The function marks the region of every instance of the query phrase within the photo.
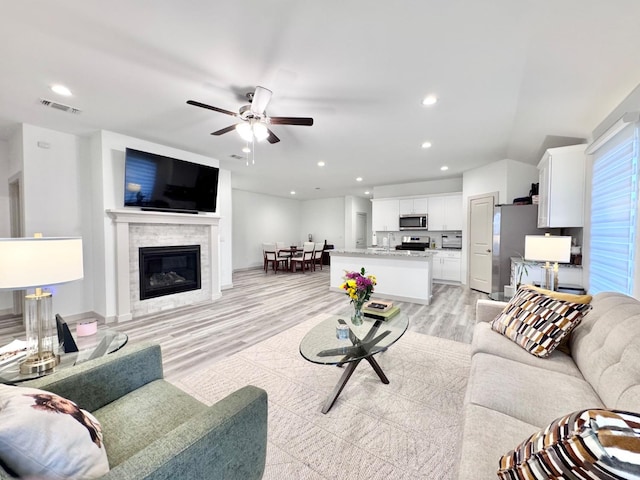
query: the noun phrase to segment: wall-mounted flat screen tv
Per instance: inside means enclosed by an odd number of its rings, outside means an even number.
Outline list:
[[[144,210],[173,211],[191,213],[216,211],[219,168],[198,164],[129,148],[125,149],[125,163],[124,205],[140,207]]]

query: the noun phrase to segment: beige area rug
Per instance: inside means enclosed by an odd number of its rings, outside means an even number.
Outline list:
[[[301,338],[323,318],[317,317],[218,362],[215,366],[174,382],[177,386],[209,405],[248,383],[266,389],[269,398],[268,449],[264,479],[292,479],[311,480],[332,479],[367,480],[426,479],[433,480],[454,478],[462,423],[462,406],[470,365],[470,346],[460,343],[408,331],[396,344],[375,357],[391,382],[383,385],[367,362],[360,363],[333,407],[326,415],[321,413],[321,408],[340,377],[343,369],[334,366],[313,364],[303,359],[298,350]]]

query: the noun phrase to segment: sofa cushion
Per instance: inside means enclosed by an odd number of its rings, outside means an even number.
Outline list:
[[[100,423],[88,412],[81,409],[74,403],[62,397],[40,389],[4,385],[0,384],[0,461],[21,477],[38,478],[97,478],[109,472],[109,466],[103,442]]]
[[[627,412],[604,410],[584,410],[569,414],[554,421],[545,428],[534,434],[500,459],[499,478],[505,480],[516,478],[544,479],[557,478],[598,478],[602,479],[623,478],[640,478],[640,414]]]
[[[582,319],[583,315],[592,307],[588,304],[580,304],[559,300],[524,286],[515,295],[500,314],[491,323],[492,329],[512,340],[530,353],[539,357],[547,357],[561,342]]]
[[[589,384],[585,381],[576,377],[521,363],[493,355],[479,353],[473,356],[466,398],[468,402],[498,411],[532,425],[544,426],[554,419],[572,411],[590,408],[603,408],[604,406]]]
[[[504,414],[478,405],[468,404],[464,410],[464,417],[463,438],[458,469],[458,478],[462,480],[476,479],[480,480],[489,479],[495,479],[500,457],[524,439],[540,429],[540,426],[532,425]]]
[[[182,424],[188,419],[208,408],[204,404],[164,380],[157,380],[142,386],[92,413],[102,423],[105,443],[110,464],[113,469],[139,451]]]
[[[640,337],[640,301],[623,294],[606,292],[595,295],[592,303],[593,309],[571,336],[571,343],[572,356],[585,379],[590,383],[608,408],[636,411],[640,413]]]
[[[499,334],[491,329],[489,323],[482,322],[477,324],[474,330],[472,345],[472,355],[479,353],[488,353],[529,365],[571,375],[579,378],[583,378],[581,373],[570,356],[557,350],[553,351],[547,358],[541,358],[533,356],[509,339]]]

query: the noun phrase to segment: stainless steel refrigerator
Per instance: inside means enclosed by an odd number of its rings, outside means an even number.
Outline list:
[[[502,292],[505,285],[509,285],[511,276],[511,257],[519,257],[524,255],[525,235],[542,235],[547,232],[554,233],[555,229],[537,229],[537,217],[538,205],[509,205],[498,205],[494,206],[493,229],[492,265],[492,292]]]

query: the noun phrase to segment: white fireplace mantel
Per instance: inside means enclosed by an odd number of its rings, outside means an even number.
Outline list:
[[[220,216],[216,214],[191,214],[168,212],[144,211],[133,209],[111,209],[106,211],[107,215],[112,219],[116,227],[116,290],[117,306],[116,317],[117,321],[125,321],[133,319],[131,297],[131,281],[130,226],[136,224],[164,224],[174,227],[178,225],[200,226],[207,227],[209,241],[208,242],[210,265],[209,265],[211,292],[209,300],[213,301],[221,296],[220,283],[219,222]]]

